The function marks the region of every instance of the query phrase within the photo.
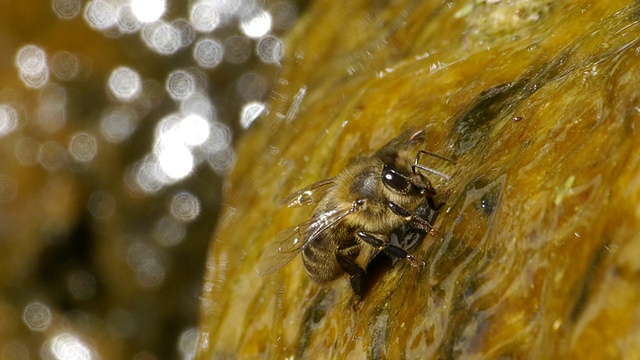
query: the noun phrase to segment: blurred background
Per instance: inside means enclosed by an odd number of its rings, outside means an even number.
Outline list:
[[[27,2],[0,0],[0,359],[188,359],[194,356],[199,293],[207,248],[221,204],[223,176],[234,165],[234,141],[267,107],[270,86],[278,71],[283,50],[282,37],[304,9],[305,0],[32,0]]]

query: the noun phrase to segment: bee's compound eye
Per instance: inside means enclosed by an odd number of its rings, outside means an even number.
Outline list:
[[[389,188],[395,191],[402,193],[406,193],[412,190],[413,186],[404,176],[398,173],[387,165],[385,165],[382,172],[382,182]]]

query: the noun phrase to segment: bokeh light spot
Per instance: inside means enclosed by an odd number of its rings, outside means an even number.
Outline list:
[[[51,322],[51,312],[49,307],[39,302],[33,302],[26,305],[24,309],[23,316],[23,320],[25,324],[30,330],[37,331],[42,331],[46,330],[49,326]]]
[[[117,9],[112,3],[102,0],[92,0],[85,5],[84,18],[91,28],[98,30],[105,30],[116,24],[117,20]]]
[[[89,360],[94,359],[91,348],[86,345],[80,338],[70,333],[64,332],[55,336],[50,342],[47,351],[49,356],[43,356],[46,358],[52,358],[58,360]]]
[[[102,134],[106,140],[112,143],[119,143],[129,138],[136,128],[137,122],[135,114],[127,107],[119,107],[106,111],[103,115],[100,122],[100,129]]]
[[[209,69],[217,66],[222,61],[224,54],[224,49],[221,43],[213,39],[205,38],[198,41],[195,46],[193,52],[193,56],[196,61],[201,67]]]
[[[80,62],[76,56],[68,52],[59,52],[53,55],[51,62],[52,71],[57,78],[63,81],[67,81],[72,80],[76,78],[80,72]]]
[[[82,162],[87,162],[92,160],[96,156],[97,152],[97,141],[95,137],[86,133],[81,132],[73,136],[70,142],[69,147],[69,152],[75,160]]]
[[[240,120],[240,124],[244,129],[249,128],[254,121],[267,109],[264,103],[255,101],[251,102],[247,103],[243,106],[241,113]]]
[[[195,146],[203,144],[206,141],[210,134],[209,122],[201,116],[196,114],[190,114],[183,118],[180,123],[180,135],[184,144],[191,146]]]
[[[91,273],[84,271],[76,271],[71,274],[68,279],[67,286],[68,290],[71,294],[76,300],[87,300],[91,298],[95,295],[97,287],[95,277]]]
[[[141,79],[138,73],[130,68],[126,67],[119,67],[113,70],[108,81],[108,88],[113,96],[122,101],[128,101],[133,99],[139,95],[141,88]]]
[[[180,48],[184,48],[191,45],[194,41],[196,36],[195,32],[191,24],[187,20],[183,19],[177,19],[172,22],[172,26],[179,32],[180,36]]]
[[[111,195],[103,191],[95,191],[89,198],[88,202],[87,207],[90,213],[97,219],[107,219],[113,215],[115,211],[116,203],[115,198]]]
[[[26,45],[19,50],[16,57],[16,65],[19,71],[20,77],[25,85],[30,88],[39,88],[47,84],[49,77],[49,70],[47,64],[46,53],[40,47],[33,45]]]
[[[8,203],[12,201],[16,198],[18,191],[18,186],[16,181],[11,177],[7,175],[0,175],[0,204],[4,204]]]
[[[154,226],[153,237],[157,244],[166,247],[172,247],[182,242],[186,235],[186,228],[184,223],[178,221],[172,217],[168,216],[164,216],[158,220]]]
[[[72,19],[76,17],[80,14],[82,8],[82,4],[80,0],[52,0],[52,9],[57,17],[63,20],[68,20]]]
[[[165,141],[159,145],[156,154],[160,168],[170,179],[177,180],[181,179],[189,175],[193,169],[194,165],[194,159],[190,150],[182,143],[175,141]]]
[[[237,90],[243,99],[249,101],[262,99],[265,95],[267,90],[267,86],[265,78],[261,74],[254,72],[248,72],[243,75],[240,78],[237,82]]]
[[[59,169],[65,165],[67,160],[65,151],[62,146],[53,141],[48,141],[41,145],[38,156],[40,164],[46,169],[51,171]]]
[[[183,359],[194,359],[195,357],[198,339],[198,333],[196,328],[190,328],[183,331],[180,335],[178,342],[178,349]]]
[[[272,22],[272,18],[269,12],[265,11],[261,11],[256,14],[241,21],[241,29],[246,36],[252,38],[259,38],[267,34],[271,29]]]
[[[220,175],[225,175],[235,162],[235,152],[229,147],[225,148],[225,149],[209,154],[207,161],[213,170]]]
[[[274,36],[267,36],[259,40],[257,47],[257,54],[261,61],[265,63],[270,64],[280,65],[280,60],[282,57],[284,52],[284,48],[281,40]]]
[[[214,30],[218,25],[220,21],[219,16],[216,10],[212,4],[208,2],[202,1],[193,5],[191,9],[190,16],[191,23],[197,32],[210,32]]]
[[[134,33],[138,31],[141,27],[142,23],[136,16],[133,12],[131,5],[128,4],[121,7],[118,12],[117,20],[119,29],[124,33]]]
[[[224,56],[226,60],[230,63],[235,64],[241,64],[247,61],[251,55],[252,50],[251,41],[246,37],[237,35],[233,35],[225,40],[224,45]]]
[[[129,248],[127,256],[128,263],[135,270],[138,281],[144,288],[153,288],[158,286],[163,282],[167,270],[163,260],[162,254],[158,249],[142,243],[135,243]]]
[[[18,142],[15,148],[15,154],[18,159],[23,165],[32,166],[37,164],[39,159],[39,150],[40,146],[37,140],[30,137],[22,137]]]
[[[183,70],[177,70],[169,74],[166,84],[166,89],[170,97],[175,100],[182,100],[192,95],[195,91],[196,86],[194,77],[187,71]]]
[[[11,133],[18,127],[19,121],[19,117],[17,112],[12,106],[8,105],[0,105],[0,138]]]
[[[166,0],[131,0],[131,8],[133,13],[137,19],[144,23],[153,22],[157,20],[162,16],[165,11],[166,5]]]
[[[171,200],[170,209],[170,213],[176,220],[184,222],[190,222],[194,220],[199,216],[200,212],[200,203],[197,197],[190,193],[185,191],[182,191],[175,195]]]
[[[161,21],[157,21],[149,24],[147,24],[142,31],[142,39],[149,48],[159,54],[164,55],[171,55],[181,48],[181,36],[179,31],[171,25]]]

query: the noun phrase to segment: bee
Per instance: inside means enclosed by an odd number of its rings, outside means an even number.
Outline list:
[[[406,260],[414,267],[425,266],[424,262],[418,260],[402,248],[391,243],[390,236],[393,230],[407,224],[417,229],[429,232],[433,230],[432,225],[415,211],[420,207],[428,206],[436,211],[439,207],[434,203],[435,189],[423,172],[428,172],[450,180],[448,175],[419,164],[421,156],[428,155],[451,161],[445,157],[422,150],[412,152],[409,147],[422,139],[422,131],[412,133],[406,133],[384,146],[371,156],[356,159],[335,177],[317,182],[292,194],[285,199],[284,204],[290,207],[297,206],[316,205],[313,215],[308,221],[279,233],[274,241],[267,246],[258,264],[257,271],[258,275],[267,275],[276,272],[301,253],[303,264],[308,275],[318,283],[326,283],[346,272],[350,277],[350,284],[355,294],[362,296],[367,292],[366,271],[362,261],[381,251],[391,256]]]

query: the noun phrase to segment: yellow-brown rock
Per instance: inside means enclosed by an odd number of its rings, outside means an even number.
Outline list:
[[[351,358],[521,358],[640,359],[640,141],[638,130],[640,115],[640,3],[631,1],[349,1],[321,0],[313,2],[288,37],[283,67],[268,115],[255,124],[239,145],[238,162],[228,179],[223,213],[209,255],[201,303],[199,358]],[[309,219],[313,208],[282,209],[278,202],[294,190],[339,173],[355,157],[369,155],[409,128],[424,129],[427,136],[421,148],[455,159],[455,164],[431,159],[429,165],[452,176],[450,181],[431,178],[446,203],[435,224],[436,231],[410,251],[427,265],[416,269],[401,260],[376,277],[368,294],[361,299],[354,295],[345,276],[322,286],[310,281],[298,257],[275,274],[259,278],[254,271],[263,250],[279,231]]]

